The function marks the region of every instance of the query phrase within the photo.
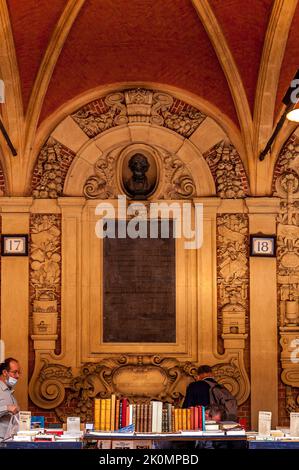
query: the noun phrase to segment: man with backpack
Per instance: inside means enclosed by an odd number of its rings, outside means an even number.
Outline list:
[[[188,408],[192,406],[203,406],[218,405],[222,411],[223,420],[237,421],[237,402],[234,396],[222,385],[215,380],[211,367],[207,365],[203,365],[198,368],[198,374],[195,382],[190,383],[187,388],[185,399],[183,403],[183,408]]]

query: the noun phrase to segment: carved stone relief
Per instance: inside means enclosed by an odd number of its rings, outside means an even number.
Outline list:
[[[33,175],[32,184],[32,195],[36,198],[56,198],[62,195],[65,177],[72,161],[75,155],[70,149],[64,146],[51,137],[50,137],[45,145],[41,149]]]
[[[278,302],[279,306],[278,319],[280,337],[282,373],[281,378],[284,383],[288,385],[286,397],[286,408],[299,411],[298,403],[299,399],[298,389],[299,385],[298,349],[299,343],[299,139],[293,134],[284,147],[276,165],[274,176],[274,195],[281,198],[280,212],[277,218],[277,268],[278,290]]]
[[[32,214],[30,220],[30,239],[31,237],[29,262],[30,270],[30,294],[33,324],[32,329],[34,340],[42,340],[57,339],[57,324],[60,301],[61,281],[61,221],[59,215],[51,214]]]
[[[195,108],[182,101],[175,99],[169,94],[152,90],[138,88],[110,94],[103,99],[92,102],[82,108],[71,116],[84,132],[91,138],[112,127],[119,125],[136,122],[149,123],[166,127],[186,137],[190,137],[206,116]]]
[[[205,153],[204,156],[209,166],[215,181],[217,194],[220,198],[244,198],[249,192],[248,181],[242,161],[237,151],[233,145],[224,141],[222,141]]]
[[[196,191],[195,184],[190,172],[182,161],[174,154],[152,147],[151,151],[161,163],[162,168],[161,177],[163,184],[163,194],[156,194],[156,197],[162,199],[181,199],[194,197]],[[118,155],[114,151],[98,158],[94,166],[94,175],[88,178],[84,186],[83,192],[86,197],[92,199],[98,198],[103,199],[114,198],[123,191],[117,185],[117,163]]]
[[[243,348],[245,348],[245,339],[247,338],[246,327],[246,319],[248,322],[248,292],[249,278],[248,255],[248,219],[247,215],[241,214],[222,214],[217,217],[217,260],[218,272],[217,276],[218,292],[218,323],[219,333],[224,341],[224,348],[232,346],[234,340],[238,341],[243,339]]]
[[[124,356],[106,358],[97,363],[87,363],[83,364],[77,376],[72,374],[71,368],[49,362],[45,360],[38,377],[30,387],[30,397],[39,407],[48,409],[55,408],[56,415],[64,422],[68,415],[67,410],[74,404],[75,408],[68,411],[81,417],[81,421],[93,421],[93,398],[108,398],[113,392],[119,397],[128,397],[131,402],[145,402],[153,399],[165,401],[179,405],[182,401],[187,385],[193,380],[197,372],[196,366],[190,362],[181,363],[175,359],[144,355],[137,356],[123,355]],[[214,374],[220,382],[226,385],[237,398],[241,405],[244,394],[238,365],[233,362],[225,364],[218,364],[213,367]]]

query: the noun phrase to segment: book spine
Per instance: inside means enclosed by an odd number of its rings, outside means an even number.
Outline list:
[[[136,432],[140,432],[140,416],[141,414],[140,405],[138,402],[136,405]]]
[[[111,430],[111,399],[106,399],[106,405],[105,422],[105,430],[107,431]]]
[[[119,411],[119,415],[118,428],[119,430],[122,426],[122,413],[123,403],[123,399],[120,400]]]
[[[111,397],[111,412],[110,427],[111,431],[114,431],[115,429],[115,418],[116,398],[115,394],[112,394]]]
[[[125,427],[126,425],[127,408],[127,399],[125,398],[123,399],[122,400],[122,408],[121,423],[121,427]]]
[[[120,399],[117,399],[116,402],[115,419],[115,430],[118,430],[119,428],[119,415],[120,403]]]
[[[187,414],[186,419],[187,417],[186,428],[187,430],[191,430],[191,410],[190,408],[186,410],[186,416]]]
[[[100,408],[100,430],[104,431],[105,429],[105,421],[106,405],[106,401],[105,399],[101,399]]]

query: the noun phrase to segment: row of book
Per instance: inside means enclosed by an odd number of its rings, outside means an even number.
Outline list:
[[[134,404],[130,404],[127,398],[118,399],[113,393],[109,399],[95,399],[94,414],[94,426],[95,430],[106,431],[115,431],[128,426],[133,425],[136,432],[152,432],[156,433],[167,432],[175,432],[185,430],[205,430],[205,409],[201,406],[192,407],[187,409],[175,408],[172,404],[159,401],[152,401],[148,403]]]

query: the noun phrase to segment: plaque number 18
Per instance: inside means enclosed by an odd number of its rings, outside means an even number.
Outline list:
[[[270,248],[268,241],[257,241],[257,251],[260,252],[266,253],[267,252],[271,249]]]

